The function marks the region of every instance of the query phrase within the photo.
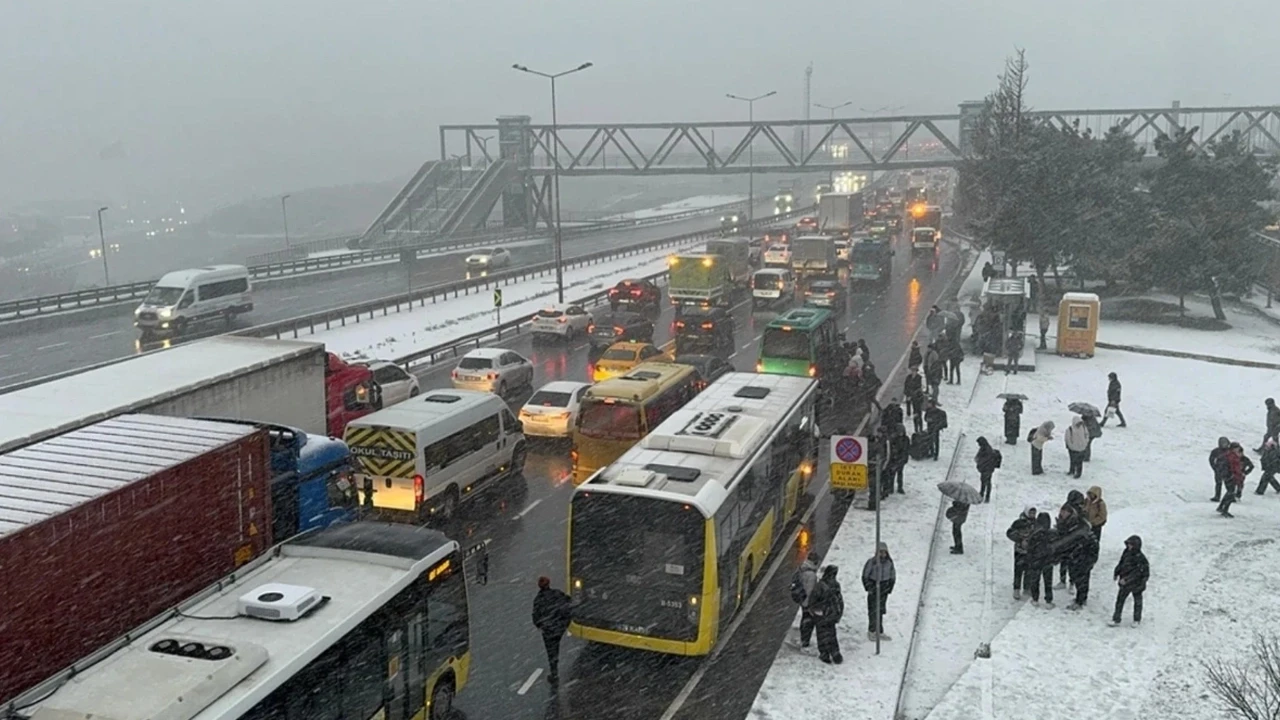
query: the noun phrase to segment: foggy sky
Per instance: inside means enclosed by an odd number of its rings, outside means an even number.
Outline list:
[[[559,105],[561,122],[743,119],[744,108],[722,96],[778,90],[778,96],[757,104],[758,118],[801,118],[803,67],[814,61],[813,100],[828,105],[855,99],[854,107],[906,106],[908,112],[955,112],[957,102],[985,96],[1015,45],[1027,48],[1032,68],[1031,99],[1036,109],[1124,107],[1274,103],[1279,50],[1269,36],[1280,23],[1280,3],[1264,0],[1210,3],[1197,0],[917,0],[913,3],[755,0],[490,0],[479,2],[360,0],[111,0],[0,1],[0,208],[33,200],[87,197],[124,201],[141,193],[191,194],[192,205],[402,175],[438,154],[439,123],[489,123],[499,114],[532,114],[536,123],[550,119],[546,82],[510,70],[513,61],[552,72],[592,60],[597,66],[562,82]]]

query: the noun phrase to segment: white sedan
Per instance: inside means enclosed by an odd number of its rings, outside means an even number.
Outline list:
[[[519,410],[519,418],[523,425],[523,431],[526,436],[547,437],[567,437],[571,434],[576,421],[583,397],[591,386],[587,383],[568,381],[554,381],[544,386],[533,394],[529,401]]]
[[[581,305],[571,304],[553,304],[541,310],[533,317],[531,329],[535,336],[544,335],[568,338],[584,335],[592,321],[592,316]]]
[[[485,271],[509,267],[511,261],[511,256],[509,251],[502,248],[480,250],[468,256],[465,261],[468,270],[481,270]]]
[[[383,406],[390,406],[418,395],[420,391],[419,382],[417,377],[407,372],[393,362],[382,360],[375,360],[364,364],[372,371],[373,379],[381,390]]]
[[[532,387],[534,371],[530,361],[514,351],[498,348],[478,348],[467,353],[459,362],[451,374],[453,388],[492,392],[504,398],[511,389]]]

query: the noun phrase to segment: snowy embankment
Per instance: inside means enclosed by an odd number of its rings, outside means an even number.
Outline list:
[[[1028,394],[1018,446],[999,445],[1006,459],[995,479],[991,505],[974,506],[966,526],[966,556],[938,558],[926,599],[904,717],[943,720],[980,718],[1077,719],[1082,711],[1101,717],[1144,718],[1212,717],[1218,714],[1197,661],[1212,656],[1241,658],[1253,634],[1280,624],[1280,602],[1271,600],[1262,574],[1280,569],[1274,548],[1257,551],[1251,545],[1272,542],[1280,499],[1253,495],[1260,469],[1247,479],[1247,493],[1231,521],[1214,513],[1213,484],[1205,457],[1220,434],[1253,448],[1260,442],[1264,397],[1280,386],[1280,372],[1103,350],[1090,361],[1040,354],[1037,372],[1009,377],[1007,391]],[[1054,610],[1012,598],[1012,546],[1003,531],[1029,505],[1055,515],[1070,489],[1084,490],[1099,485],[1110,510],[1087,606],[1076,613],[1065,609],[1072,599],[1058,589]],[[1078,400],[1104,406],[1108,372],[1117,372],[1124,386],[1125,429],[1108,424],[1080,481],[1067,477],[1062,433],[1071,416],[1065,405]],[[1108,627],[1117,588],[1111,576],[1127,536],[1140,534],[1152,568],[1142,627],[1130,628],[1131,601],[1122,628]],[[969,421],[968,434],[1002,437],[1002,375],[978,387]],[[1044,419],[1057,423],[1056,439],[1045,449],[1045,476],[1031,477],[1025,434]],[[1245,352],[1252,341],[1246,333],[1182,331],[1194,341],[1232,357]],[[974,659],[975,642],[991,642],[991,659]],[[971,481],[977,479],[970,460],[964,468]],[[1261,565],[1245,567],[1240,561],[1257,558]]]
[[[1174,351],[1249,361],[1280,363],[1280,342],[1277,338],[1276,321],[1260,316],[1258,311],[1242,304],[1226,303],[1224,309],[1230,330],[1197,330],[1169,325],[1110,320],[1104,317],[1099,325],[1099,341],[1111,344]],[[1208,322],[1214,316],[1207,298],[1189,297],[1185,300],[1188,318],[1194,322]],[[1176,307],[1176,296],[1145,296],[1156,302],[1162,302],[1171,308]],[[1164,314],[1169,320],[1177,317],[1178,313],[1172,309]],[[1109,301],[1105,297],[1102,301],[1104,309]],[[1035,323],[1029,320],[1028,327],[1036,327]]]
[[[329,350],[349,359],[397,358],[459,338],[499,324],[491,292],[482,291],[414,308],[407,311],[318,332],[311,339],[323,342]],[[641,277],[661,272],[666,266],[668,256],[677,252],[685,252],[703,246],[705,240],[565,270],[564,279],[567,300],[571,301],[601,290],[627,277]],[[555,274],[547,274],[527,281],[499,286],[503,292],[502,322],[529,316],[556,300]]]
[[[656,207],[612,215],[602,218],[603,221],[626,220],[639,220],[709,208],[745,201],[748,197],[739,195],[703,195],[661,205]]]

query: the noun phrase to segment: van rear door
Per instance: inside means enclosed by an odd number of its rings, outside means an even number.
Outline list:
[[[343,437],[358,465],[357,488],[364,488],[367,481],[372,483],[374,508],[416,512],[423,490],[419,484],[417,439],[415,432],[391,427],[348,425]]]

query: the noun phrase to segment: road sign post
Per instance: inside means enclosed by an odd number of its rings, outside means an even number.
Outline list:
[[[866,438],[861,436],[835,435],[831,437],[830,466],[830,479],[832,489],[838,491],[854,491],[868,489],[868,470],[866,454]]]
[[[496,323],[499,328],[498,334],[501,338],[501,310],[503,302],[503,291],[499,288],[495,288],[493,291],[493,304],[496,314]]]

